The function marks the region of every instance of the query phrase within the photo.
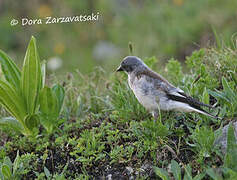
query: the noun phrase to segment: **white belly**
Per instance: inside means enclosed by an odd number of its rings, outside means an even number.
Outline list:
[[[137,89],[133,91],[135,95],[138,100],[146,109],[150,110],[154,110],[158,109],[158,103],[159,101],[157,97],[157,99],[150,95],[143,95],[141,91],[138,89]]]
[[[144,93],[144,91],[141,87],[144,82],[145,79],[141,78],[142,79],[136,80],[132,85],[129,79],[128,81],[129,83],[129,85],[137,99],[146,109],[150,111],[158,109],[158,105],[159,99],[158,95],[157,97],[153,95],[149,91],[146,93]]]

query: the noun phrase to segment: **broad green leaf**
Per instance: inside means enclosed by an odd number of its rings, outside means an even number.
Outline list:
[[[47,178],[49,179],[51,176],[51,174],[49,170],[44,166],[44,172]]]
[[[163,179],[161,180],[170,180],[168,172],[166,172],[166,171],[162,169],[157,167],[153,167],[155,174],[161,178]]]
[[[7,126],[13,129],[18,132],[23,132],[24,130],[24,126],[23,128],[22,124],[18,123],[20,122],[15,119],[16,118],[10,117],[3,117],[5,118],[1,118],[0,121],[0,126]]]
[[[11,178],[11,171],[9,166],[5,164],[3,164],[1,168],[2,173],[4,177],[4,178],[9,179]]]
[[[9,157],[7,155],[4,159],[4,164],[6,164],[10,169],[10,171],[12,167],[12,163]]]
[[[21,81],[22,93],[23,93],[27,109],[28,114],[33,115],[31,114],[35,114],[37,108],[38,102],[38,97],[40,90],[42,86],[42,81],[41,68],[40,61],[36,45],[36,41],[34,37],[32,37],[28,46],[24,60],[22,75]]]
[[[231,169],[235,171],[237,171],[237,145],[234,130],[235,132],[233,124],[230,124],[228,128],[227,139],[227,148],[224,164],[224,166]]]
[[[29,130],[33,130],[35,128],[39,125],[39,116],[35,114],[34,115],[30,115],[26,116],[25,121],[25,123],[27,127]]]
[[[192,170],[189,164],[185,167],[184,166],[185,171],[184,180],[192,180]]]
[[[231,180],[236,180],[237,178],[237,171],[234,170],[229,168],[223,168],[223,173],[230,178],[228,179]]]
[[[57,118],[44,115],[41,115],[40,118],[40,120],[43,126],[47,131],[49,134],[53,131],[53,128],[56,123],[56,119]]]
[[[13,115],[16,119],[23,123],[24,118],[26,115],[26,111],[24,101],[23,99],[16,91],[8,82],[5,82],[0,80],[0,104],[1,104],[6,108],[9,113]]]
[[[181,169],[179,165],[176,161],[172,160],[171,163],[171,168],[173,175],[174,176],[176,180],[181,180]]]
[[[40,111],[45,115],[53,116],[57,116],[58,114],[58,100],[56,96],[52,90],[52,89],[46,86],[41,90],[40,95],[40,100],[39,98],[40,104]]]
[[[236,74],[237,72],[229,71],[228,71],[230,74],[232,78],[236,85],[237,85],[237,78]]]
[[[222,79],[222,83],[224,91],[227,95],[227,96],[231,101],[235,101],[236,99],[235,100],[236,95],[235,94],[230,87],[226,79],[225,78],[224,76]]]
[[[217,180],[222,180],[222,177],[213,170],[215,169],[210,168],[209,169],[208,168],[206,172],[212,179]]]
[[[19,150],[18,149],[16,157],[13,164],[13,176],[15,174],[19,166],[19,162],[20,158],[19,154]]]
[[[209,104],[209,95],[206,89],[205,87],[203,94],[202,98],[203,97],[202,99],[205,104]]]
[[[21,73],[19,69],[14,62],[7,54],[0,50],[0,61],[3,73],[6,80],[14,87],[16,87],[16,89],[20,89],[20,81]]]
[[[209,90],[208,89],[208,93],[213,96],[213,97],[222,99],[230,103],[230,100],[226,97],[225,96],[222,92],[216,92]]]
[[[58,109],[58,100],[55,94],[52,89],[46,86],[41,90],[40,95],[40,100],[39,98],[40,105],[40,119],[43,125],[49,133],[50,132],[51,132],[55,124],[59,114]]]
[[[58,84],[54,85],[52,89],[57,98],[58,102],[58,113],[60,113],[63,103],[65,94],[65,93],[64,89],[61,85]]]
[[[201,180],[205,177],[206,173],[205,172],[203,173],[198,174],[192,179],[195,180]]]

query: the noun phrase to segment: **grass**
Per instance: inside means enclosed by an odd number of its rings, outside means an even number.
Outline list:
[[[228,148],[226,157],[214,143],[222,126],[236,120],[236,112],[237,101],[232,100],[230,94],[237,95],[236,80],[237,58],[236,49],[218,48],[200,49],[186,59],[186,67],[182,67],[178,61],[172,59],[161,69],[157,70],[157,61],[154,57],[145,59],[146,63],[155,70],[167,77],[173,84],[177,85],[187,93],[207,103],[213,104],[217,103],[217,108],[209,111],[213,114],[218,114],[223,120],[218,120],[192,113],[187,114],[176,112],[161,112],[161,122],[154,122],[150,114],[140,105],[127,85],[126,74],[119,75],[114,73],[109,74],[100,68],[96,68],[93,72],[87,75],[83,75],[78,72],[66,75],[62,81],[53,76],[47,77],[52,82],[61,82],[65,90],[64,105],[59,120],[51,134],[40,124],[38,136],[34,137],[24,136],[5,127],[1,127],[0,152],[1,169],[0,178],[4,177],[12,179],[90,179],[107,178],[110,173],[113,179],[125,179],[132,176],[138,179],[168,179],[172,178],[179,179],[208,179],[217,177],[221,179],[235,178],[236,161],[230,159],[230,154],[236,153],[235,142],[233,135],[233,128],[228,130]],[[6,115],[5,109],[1,108],[1,117]]]

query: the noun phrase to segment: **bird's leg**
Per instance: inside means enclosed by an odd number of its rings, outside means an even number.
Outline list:
[[[155,119],[155,123],[158,118],[160,124],[161,122],[161,118],[160,105],[160,100],[157,96],[156,99],[157,105],[157,109],[153,111],[154,115],[153,116]]]
[[[159,114],[159,113],[160,112],[155,110],[151,112],[154,119],[154,122],[156,122],[158,118]]]
[[[152,111],[152,115],[154,118],[154,122],[157,122],[157,119],[160,120],[158,122],[161,123],[161,118],[162,120],[161,115],[160,108],[159,105],[157,109]]]

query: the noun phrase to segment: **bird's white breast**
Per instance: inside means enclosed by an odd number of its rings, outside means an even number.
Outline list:
[[[153,95],[153,93],[151,92],[154,88],[152,83],[148,82],[147,81],[144,76],[138,79],[136,76],[133,80],[129,75],[128,77],[128,81],[129,85],[133,92],[136,97],[141,104],[147,109],[153,111],[151,110],[156,110],[158,107],[159,97]]]

